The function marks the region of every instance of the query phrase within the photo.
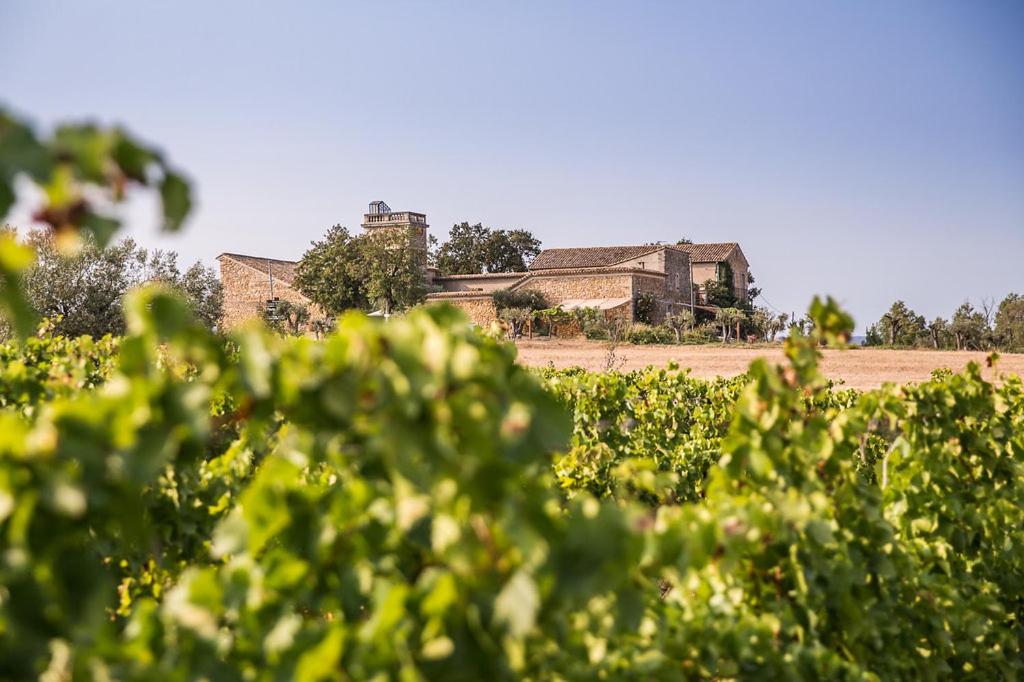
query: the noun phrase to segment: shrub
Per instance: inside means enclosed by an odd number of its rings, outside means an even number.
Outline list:
[[[657,299],[653,293],[646,292],[637,295],[634,301],[634,318],[636,322],[652,325],[657,306]]]
[[[511,308],[525,308],[536,311],[546,309],[550,307],[544,294],[540,291],[528,289],[522,290],[499,289],[492,293],[492,299],[498,311]]]
[[[626,333],[625,339],[628,343],[637,344],[674,344],[676,341],[676,334],[672,329],[662,325],[654,326],[641,323],[636,323],[631,326]]]

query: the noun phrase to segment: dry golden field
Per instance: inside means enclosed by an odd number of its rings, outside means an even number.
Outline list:
[[[823,350],[823,371],[831,378],[844,381],[846,387],[861,389],[875,388],[886,382],[906,383],[925,380],[935,368],[961,369],[972,359],[985,366],[986,353],[945,351],[869,349],[860,348],[846,351]],[[625,371],[652,365],[664,365],[673,360],[697,377],[732,376],[743,372],[754,358],[763,357],[780,363],[784,359],[778,347],[705,346],[641,346],[622,344],[616,348],[616,357]],[[581,366],[590,370],[605,369],[608,350],[608,343],[581,339],[535,339],[517,341],[520,362],[530,366],[545,366],[552,362],[557,367]],[[1024,376],[1024,354],[1002,354],[994,370],[985,369],[985,377],[992,379],[1010,373]]]

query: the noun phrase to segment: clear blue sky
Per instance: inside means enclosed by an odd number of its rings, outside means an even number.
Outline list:
[[[46,126],[63,119],[88,117],[122,123],[162,147],[197,183],[199,206],[182,237],[159,241],[149,227],[151,207],[142,203],[128,211],[140,242],[178,249],[184,259],[211,262],[222,250],[296,258],[334,222],[356,228],[368,201],[384,198],[393,208],[425,211],[438,238],[457,220],[531,229],[547,246],[604,245],[690,238],[741,243],[768,301],[781,310],[804,310],[813,293],[831,293],[848,305],[862,329],[898,297],[928,316],[947,315],[961,302],[1024,291],[1024,1],[780,2],[119,2],[4,0],[0,10],[0,100]]]

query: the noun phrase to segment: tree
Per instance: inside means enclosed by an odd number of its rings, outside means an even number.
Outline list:
[[[535,311],[529,308],[523,307],[515,307],[511,308],[505,308],[498,312],[498,318],[509,324],[509,337],[513,339],[519,338],[522,334],[524,326],[533,319]]]
[[[426,253],[415,247],[415,231],[388,231],[365,234],[360,240],[366,296],[371,303],[388,313],[406,309],[420,302],[425,294]]]
[[[683,245],[690,245],[694,243],[693,240],[690,239],[686,237],[681,237],[681,238],[677,240],[676,245],[682,246]]]
[[[720,279],[707,279],[702,286],[705,304],[721,308],[735,307],[737,301],[731,285]]]
[[[789,318],[788,314],[782,313],[777,315],[767,308],[763,307],[756,307],[750,313],[749,320],[750,326],[758,337],[768,341],[774,341],[777,334],[785,328]]]
[[[178,254],[172,251],[155,250],[149,256],[145,267],[144,281],[157,281],[162,283],[183,296],[196,319],[209,329],[216,330],[221,326],[223,311],[223,292],[221,283],[213,269],[197,261],[182,274],[177,266]]]
[[[927,328],[932,344],[933,348],[938,349],[945,347],[947,338],[949,335],[949,323],[940,316],[928,323]]]
[[[508,289],[498,289],[491,296],[497,311],[510,308],[526,308],[536,311],[545,309],[550,307],[548,302],[543,292],[531,289],[514,290]]]
[[[749,307],[755,299],[759,297],[762,291],[760,287],[749,286],[755,283],[755,278],[752,272],[748,272],[747,277],[747,281],[748,287],[747,292],[747,297],[745,302]]]
[[[665,323],[675,333],[677,342],[682,342],[682,333],[692,330],[695,323],[695,317],[692,311],[687,309],[683,309],[677,313],[666,316]]]
[[[512,230],[494,230],[487,245],[484,272],[523,272],[527,270],[528,265],[540,252],[541,242],[528,231],[520,229]]]
[[[1014,293],[1010,293],[1001,302],[995,315],[995,326],[994,333],[999,346],[1006,351],[1015,352],[1024,352],[1024,296]]]
[[[53,320],[53,334],[72,337],[86,335],[98,337],[108,334],[119,335],[124,333],[125,325],[121,310],[121,299],[132,287],[140,283],[147,256],[130,238],[101,249],[92,236],[84,236],[75,253],[62,254],[50,232],[32,231],[26,241],[36,251],[36,260],[25,276],[25,287],[31,307],[42,317]]]
[[[916,313],[902,301],[898,299],[880,319],[877,324],[876,332],[883,342],[891,346],[917,346],[928,337],[927,325],[924,317]],[[873,341],[874,336],[869,335]]]
[[[310,318],[310,313],[306,305],[295,304],[285,300],[276,299],[267,307],[261,308],[261,318],[266,325],[279,333],[294,336],[302,335]]]
[[[949,329],[953,335],[957,350],[964,350],[969,349],[980,350],[984,348],[986,339],[990,332],[984,313],[978,311],[968,302],[964,302],[955,312],[951,320]]]
[[[51,233],[59,236],[64,244],[71,244],[81,235],[91,236],[100,246],[105,245],[120,227],[120,222],[112,210],[114,204],[124,201],[138,185],[155,189],[159,197],[163,231],[178,232],[191,209],[191,191],[188,181],[167,163],[164,155],[130,136],[121,128],[102,128],[90,123],[60,125],[47,137],[37,136],[32,126],[0,107],[0,219],[4,218],[16,199],[15,183],[22,180],[43,191],[44,203],[35,214],[36,219],[49,225]],[[0,235],[0,280],[4,286],[0,302],[0,311],[18,334],[25,337],[35,326],[34,313],[24,291],[22,276],[33,260],[30,249],[19,244],[9,235]]]
[[[73,249],[66,253],[49,231],[35,230],[26,235],[26,243],[36,251],[36,259],[25,273],[24,282],[29,303],[37,315],[51,319],[52,333],[71,337],[85,335],[96,337],[123,334],[125,329],[121,303],[128,291],[147,282],[159,282],[181,294],[196,318],[211,330],[217,329],[221,321],[223,297],[221,285],[213,270],[197,262],[182,274],[178,266],[178,254],[172,251],[146,251],[129,238],[101,248],[96,239],[84,233]]]
[[[779,313],[771,322],[768,329],[768,339],[770,342],[774,342],[778,333],[779,333],[786,328],[789,322],[789,314],[785,313]]]
[[[349,309],[367,309],[369,305],[366,287],[366,262],[363,252],[361,239],[353,237],[342,225],[334,225],[322,240],[312,242],[311,248],[304,253],[296,269],[295,287],[332,318]]]
[[[634,302],[634,317],[635,321],[652,325],[657,308],[657,297],[652,293],[646,292],[638,295]]]
[[[731,332],[733,326],[745,319],[744,313],[738,309],[731,306],[726,308],[721,308],[716,312],[715,319],[722,329],[722,338],[723,342],[729,340]]]
[[[518,272],[525,271],[529,262],[540,252],[540,242],[528,231],[519,229],[509,230],[488,228],[479,223],[471,225],[465,221],[452,227],[449,237],[437,250],[433,260],[439,271],[445,275],[466,274],[476,274],[490,272]]]

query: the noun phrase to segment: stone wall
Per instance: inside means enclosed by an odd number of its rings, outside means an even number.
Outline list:
[[[738,251],[734,250],[727,260],[733,271],[733,290],[741,300],[745,300],[747,296],[749,269],[743,258]],[[693,265],[693,283],[700,288],[709,279],[718,280],[718,263],[701,263]]]
[[[693,283],[701,288],[707,280],[718,280],[718,267],[717,263],[693,263],[692,273]]]
[[[615,267],[632,268],[638,269],[653,270],[661,272],[665,272],[665,265],[666,253],[668,249],[663,248],[661,249],[630,260],[615,264]]]
[[[536,290],[544,293],[550,305],[554,306],[563,301],[577,299],[620,298],[633,298],[632,275],[628,273],[568,275],[564,274],[548,276],[535,272],[531,277],[517,287],[516,290]]]
[[[736,294],[741,300],[745,300],[747,296],[749,269],[738,249],[737,249],[729,256],[728,261],[733,271],[734,281],[734,290]]]
[[[482,327],[488,327],[497,317],[495,306],[490,296],[472,297],[427,299],[426,305],[449,304],[460,309],[465,313],[472,323]]]
[[[499,275],[488,274],[477,275],[437,276],[432,282],[446,291],[458,292],[465,291],[477,291],[489,293],[501,289],[510,287],[524,277],[526,273],[519,272]]]
[[[225,329],[231,329],[253,319],[258,319],[267,299],[271,298],[269,275],[237,261],[226,255],[218,257],[220,268],[220,277],[224,292],[223,313],[223,324]],[[274,297],[298,305],[305,305],[310,309],[311,320],[324,318],[322,312],[303,295],[285,282],[274,278]]]
[[[690,303],[692,285],[690,271],[690,261],[688,253],[667,249],[665,252],[666,298],[675,302],[681,302]]]

